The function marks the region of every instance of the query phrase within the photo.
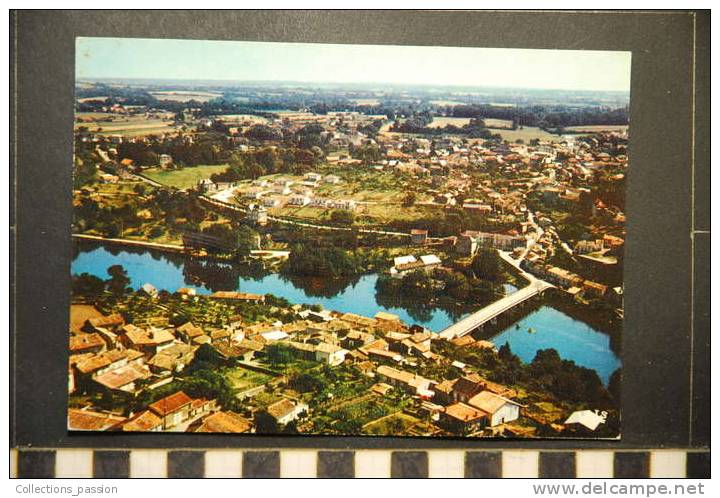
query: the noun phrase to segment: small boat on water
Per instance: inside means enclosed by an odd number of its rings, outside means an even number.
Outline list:
[[[532,327],[529,327],[527,330],[528,333],[533,334],[537,331]]]

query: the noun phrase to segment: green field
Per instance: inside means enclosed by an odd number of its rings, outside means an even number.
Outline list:
[[[400,411],[391,415],[380,418],[369,423],[363,427],[362,432],[366,434],[377,435],[401,435],[406,432],[409,428],[419,423],[421,421]]]
[[[606,131],[610,132],[614,131],[621,132],[627,131],[629,125],[581,125],[579,126],[572,126],[564,128],[568,131],[571,131],[575,133],[594,133]]]
[[[497,128],[501,129],[506,128],[512,128],[513,120],[507,120],[491,118],[484,118],[483,120],[488,128]]]
[[[428,126],[428,128],[442,128],[448,125],[453,125],[459,127],[465,126],[470,122],[471,118],[457,117],[434,117],[432,122]]]
[[[266,383],[273,378],[269,375],[265,374],[241,367],[237,367],[224,371],[224,375],[236,391],[241,391],[249,389]]]
[[[523,140],[526,143],[534,139],[538,139],[542,141],[555,142],[559,142],[563,140],[561,136],[552,134],[536,127],[523,127],[525,128],[514,130],[496,130],[501,136],[503,140],[507,140],[509,142],[514,142],[519,139]]]
[[[210,178],[211,175],[225,171],[229,165],[225,164],[223,165],[201,165],[183,168],[176,170],[164,170],[155,168],[144,171],[143,175],[161,184],[181,189],[186,189],[197,185],[200,180]]]

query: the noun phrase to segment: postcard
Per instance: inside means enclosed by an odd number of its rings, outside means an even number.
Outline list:
[[[72,235],[74,243],[68,375],[68,430],[108,431],[495,438],[620,438],[626,173],[628,165],[631,52],[103,38],[77,38],[76,49]]]

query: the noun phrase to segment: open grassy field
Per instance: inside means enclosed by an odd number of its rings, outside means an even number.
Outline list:
[[[470,118],[456,117],[434,117],[432,122],[428,126],[428,128],[442,128],[448,125],[453,125],[459,127],[465,126],[470,122]]]
[[[451,100],[432,100],[431,99],[430,104],[438,106],[452,106],[463,105],[463,102]]]
[[[523,127],[525,128],[514,130],[497,130],[503,139],[509,142],[514,142],[519,139],[523,140],[526,143],[534,139],[538,139],[542,141],[555,142],[559,142],[564,139],[560,136],[549,133],[537,127]]]
[[[241,391],[264,384],[273,378],[269,375],[265,374],[241,367],[236,367],[223,371],[224,375],[228,380],[235,390]]]
[[[150,134],[172,133],[180,130],[180,127],[174,125],[173,120],[154,118],[149,119],[142,115],[133,115],[127,116],[105,113],[77,113],[75,118],[80,118],[84,122],[76,122],[74,126],[76,130],[81,127],[85,127],[91,132],[98,133],[102,135],[113,135],[117,134],[130,137],[152,135]]]
[[[229,114],[225,115],[219,115],[213,116],[213,118],[221,120],[227,123],[239,123],[247,121],[250,121],[254,123],[263,124],[268,122],[268,119],[262,116],[253,115],[247,114]]]
[[[390,434],[395,435],[400,435],[406,432],[411,427],[417,424],[420,420],[401,412],[398,412],[373,421],[365,425],[362,430],[363,434],[380,435],[386,435]]]
[[[180,189],[186,189],[195,186],[200,180],[210,178],[211,175],[225,171],[229,165],[225,164],[223,165],[201,165],[174,170],[164,170],[157,168],[149,169],[143,172],[145,176],[159,183]]]
[[[572,126],[564,128],[568,131],[580,133],[596,133],[606,131],[610,132],[614,131],[621,132],[627,131],[629,125],[583,125],[579,126]]]
[[[513,123],[512,120],[507,120],[491,118],[484,118],[485,125],[489,128],[507,129],[511,128]]]
[[[355,105],[362,106],[375,106],[380,104],[380,101],[377,99],[369,98],[365,99],[360,98],[356,99],[350,99]]]

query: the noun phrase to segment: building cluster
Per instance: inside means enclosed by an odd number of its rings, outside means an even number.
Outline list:
[[[282,375],[274,374],[269,382],[236,393],[238,399],[248,404],[243,414],[223,408],[217,399],[191,396],[181,389],[161,397],[133,412],[99,408],[86,398],[87,393],[124,393],[132,399],[155,390],[189,374],[184,373],[201,347],[211,347],[229,367],[236,366],[267,373],[272,347],[284,347],[297,359],[315,362],[333,368],[343,365],[372,380],[369,395],[386,396],[393,391],[416,400],[418,409],[426,412],[436,429],[451,434],[476,434],[521,431],[516,422],[522,415],[523,406],[512,389],[485,379],[461,362],[438,353],[432,343],[443,339],[421,327],[405,325],[396,315],[381,311],[372,318],[327,310],[315,311],[294,305],[297,319],[288,323],[245,323],[239,316],[231,317],[222,328],[204,328],[187,321],[177,327],[128,324],[119,313],[103,316],[99,312],[71,331],[68,377],[70,394],[85,400],[81,405],[72,404],[68,414],[69,428],[75,430],[208,432],[250,432],[269,427],[281,428],[291,422],[300,423],[313,414],[313,403],[302,401],[294,391],[283,389],[273,402],[261,407],[253,404],[251,400],[270,385],[282,387]],[[262,296],[236,292],[218,292],[206,297],[196,296],[192,288],[182,288],[177,293],[187,298],[250,301],[260,301]],[[452,365],[460,375],[452,380],[438,380],[417,373],[419,365]],[[467,336],[450,341],[457,347],[496,350],[492,343]],[[143,291],[152,300],[152,292]]]

